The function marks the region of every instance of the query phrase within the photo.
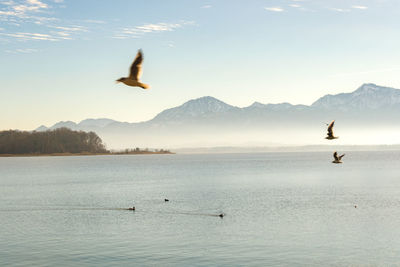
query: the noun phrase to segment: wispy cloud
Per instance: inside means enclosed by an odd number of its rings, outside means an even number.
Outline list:
[[[12,0],[2,1],[0,0],[0,21],[4,22],[5,27],[1,33],[4,39],[11,41],[15,40],[20,41],[51,41],[70,40],[82,33],[89,31],[87,27],[69,23],[48,15],[54,13],[51,9],[55,7],[60,7],[56,4],[64,2],[59,0],[51,0],[51,2],[56,3],[52,5],[47,4],[50,0],[45,1],[43,0]],[[26,29],[24,25],[29,25],[29,32],[21,29]],[[36,27],[32,27],[32,23],[38,26]],[[15,27],[21,28],[16,30]]]
[[[283,12],[284,10],[283,8],[279,7],[265,7],[264,9],[268,11],[277,12]]]
[[[116,33],[113,37],[114,38],[121,39],[134,38],[138,38],[144,35],[149,33],[164,32],[169,32],[174,31],[177,29],[182,28],[187,25],[191,25],[195,23],[191,21],[182,21],[178,23],[165,23],[165,22],[154,24],[146,24],[139,26],[122,28],[122,30]]]
[[[167,44],[168,47],[171,48],[175,48],[175,42],[173,41],[169,41]]]
[[[289,4],[290,7],[296,8],[300,8],[302,6],[298,4]]]
[[[23,49],[7,50],[4,51],[7,53],[11,53],[15,54],[17,53],[21,53],[25,54],[38,52],[38,50],[36,49],[29,48],[25,48]]]
[[[343,13],[347,12],[351,12],[350,11],[349,9],[335,8],[329,8],[330,10]]]
[[[0,20],[13,25],[22,23],[26,22],[38,24],[42,24],[48,21],[53,21],[57,19],[48,16],[47,11],[50,7],[44,2],[37,0],[22,0],[14,1],[16,0],[11,0],[7,1],[0,2]]]
[[[101,24],[106,24],[106,22],[101,20],[97,20],[87,19],[82,21],[86,23]]]
[[[200,8],[207,9],[212,7],[212,5],[211,5],[205,5]]]
[[[45,3],[38,0],[27,0],[23,2],[19,2],[9,1],[1,2],[1,4],[7,6],[7,10],[1,10],[0,13],[2,15],[21,17],[26,17],[27,13],[30,12],[38,12],[42,9],[47,9],[48,5]]]
[[[0,35],[11,37],[15,38],[22,41],[33,40],[40,40],[53,41],[57,41],[63,38],[58,38],[53,36],[49,34],[37,33],[19,32],[15,33],[0,33]]]
[[[353,5],[352,7],[353,9],[357,9],[364,10],[369,8],[367,6]]]
[[[48,27],[60,30],[71,32],[87,32],[88,30],[87,28],[82,26],[76,25],[72,26],[68,26],[70,27],[62,26],[48,26]]]

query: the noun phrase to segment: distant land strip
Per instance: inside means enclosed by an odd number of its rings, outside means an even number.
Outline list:
[[[84,152],[78,153],[43,153],[13,154],[0,154],[0,157],[29,157],[44,156],[42,157],[51,156],[91,156],[112,155],[143,155],[164,154],[174,154],[176,153],[167,150],[159,151],[150,151],[140,150],[142,151],[137,151],[128,153],[122,152],[97,153]]]
[[[35,132],[19,131],[13,130],[0,132],[0,157],[7,157],[58,156],[78,156],[101,155],[131,155],[170,154],[174,154],[168,150],[162,149],[149,150],[148,148],[144,149],[137,147],[133,149],[115,150],[107,150],[101,139],[96,133],[92,132],[74,131],[67,128],[60,128],[58,129],[50,130],[43,132]]]

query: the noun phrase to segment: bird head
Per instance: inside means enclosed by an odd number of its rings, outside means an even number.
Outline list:
[[[122,82],[127,78],[121,78],[117,80],[116,79],[116,83]]]

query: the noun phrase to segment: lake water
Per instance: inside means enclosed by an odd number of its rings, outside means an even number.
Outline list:
[[[242,266],[350,266],[400,265],[400,152],[347,152],[342,165],[331,164],[331,152],[189,155],[99,156],[63,157],[0,158],[0,265],[27,266]],[[136,212],[122,209],[136,205]],[[223,218],[213,216],[222,212],[227,215]]]

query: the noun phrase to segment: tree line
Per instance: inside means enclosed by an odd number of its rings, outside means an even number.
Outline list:
[[[41,154],[64,153],[81,153],[85,152],[92,153],[108,153],[101,139],[96,133],[92,132],[74,131],[67,128],[60,128],[42,132],[16,131],[18,130],[0,131],[0,154]]]

